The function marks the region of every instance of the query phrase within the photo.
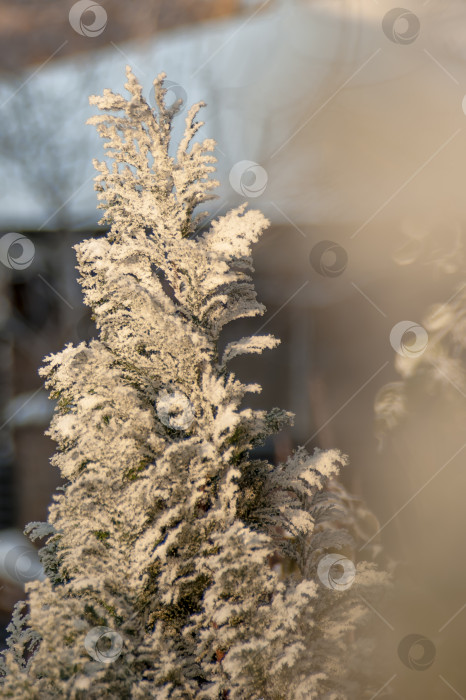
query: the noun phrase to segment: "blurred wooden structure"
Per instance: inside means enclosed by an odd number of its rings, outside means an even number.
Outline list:
[[[159,0],[114,0],[97,3],[106,10],[107,26],[101,35],[90,37],[82,36],[73,30],[68,20],[69,12],[75,3],[69,0],[65,2],[58,0],[23,0],[14,4],[6,0],[0,0],[0,71],[16,72],[26,67],[46,61],[57,52],[56,58],[60,59],[106,46],[115,43],[152,38],[156,33],[209,20],[229,17],[241,11],[241,0]],[[84,24],[91,24],[95,18],[89,9],[83,17]]]

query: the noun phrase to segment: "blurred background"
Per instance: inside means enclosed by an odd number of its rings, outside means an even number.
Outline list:
[[[223,341],[263,330],[281,338],[281,345],[271,353],[235,360],[234,369],[242,379],[262,383],[263,393],[250,401],[256,407],[280,406],[296,413],[294,426],[263,447],[269,459],[283,460],[295,446],[336,447],[350,457],[340,481],[375,514],[365,525],[365,542],[356,556],[395,562],[394,600],[372,612],[380,627],[380,658],[387,666],[386,684],[376,696],[450,698],[466,696],[466,677],[463,660],[466,637],[465,385],[461,295],[465,280],[466,10],[464,0],[409,0],[402,9],[385,0],[152,0],[125,1],[0,0],[0,627],[3,641],[13,602],[23,596],[24,583],[42,574],[34,547],[22,534],[27,522],[43,520],[60,478],[49,462],[55,446],[45,434],[53,408],[37,372],[45,356],[95,335],[77,283],[73,245],[86,237],[102,235],[93,184],[92,158],[104,158],[102,143],[86,121],[93,113],[87,98],[108,88],[124,92],[125,66],[129,63],[153,105],[152,81],[164,70],[171,98],[184,100],[174,139],[183,129],[186,106],[204,100],[202,136],[217,140],[219,196],[210,206],[210,219],[243,202],[266,213],[271,225],[255,249],[256,286],[267,311],[264,317],[231,325]],[[402,641],[414,633],[433,642],[435,660],[420,642],[407,656]],[[433,303],[447,322],[427,322]]]

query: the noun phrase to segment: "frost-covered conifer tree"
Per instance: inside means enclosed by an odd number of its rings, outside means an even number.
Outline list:
[[[106,237],[88,239],[76,246],[85,303],[92,308],[100,337],[48,357],[41,372],[57,404],[49,433],[59,446],[53,461],[67,483],[55,496],[47,524],[30,524],[30,536],[48,538],[40,553],[47,578],[28,584],[28,600],[16,608],[3,664],[2,698],[206,698],[257,699],[363,698],[375,692],[350,663],[349,645],[367,609],[358,594],[369,596],[383,578],[370,564],[360,563],[340,578],[330,569],[352,547],[350,534],[329,524],[339,506],[342,520],[349,517],[339,490],[325,487],[346,459],[336,450],[310,454],[300,448],[278,468],[249,454],[252,448],[291,419],[288,413],[276,409],[266,412],[241,407],[245,394],[261,388],[241,383],[229,369],[229,360],[242,353],[259,353],[278,344],[272,336],[251,336],[229,344],[219,356],[219,335],[229,321],[264,313],[251,284],[251,247],[267,224],[262,214],[239,207],[202,229],[196,207],[212,197],[213,141],[196,141],[198,104],[190,109],[176,155],[170,146],[172,122],[180,106],[166,107],[162,75],[154,82],[157,110],[151,110],[129,68],[126,76],[129,100],[108,90],[90,102],[108,113],[90,119],[104,139],[114,166],[96,162],[98,195],[110,228]],[[270,564],[276,554],[292,564],[290,576]],[[364,639],[360,665],[367,660],[368,639]]]

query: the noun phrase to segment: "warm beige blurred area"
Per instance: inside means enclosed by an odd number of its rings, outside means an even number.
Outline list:
[[[279,349],[232,364],[242,379],[261,383],[264,391],[250,403],[262,407],[281,406],[296,413],[295,426],[263,450],[268,457],[283,459],[295,445],[340,448],[351,460],[341,479],[376,515],[368,538],[382,546],[380,563],[395,562],[392,599],[371,610],[380,632],[377,656],[386,673],[386,684],[374,697],[449,699],[466,696],[466,566],[463,547],[466,539],[466,420],[465,357],[459,340],[443,365],[440,348],[409,368],[409,352],[400,374],[400,354],[389,340],[394,327],[405,320],[424,327],[431,305],[447,305],[466,284],[465,251],[466,201],[466,4],[461,0],[409,0],[403,8],[385,0],[267,0],[261,3],[236,0],[146,0],[99,2],[106,15],[95,33],[91,9],[74,30],[68,18],[76,3],[49,0],[0,3],[0,153],[0,235],[16,230],[35,243],[35,261],[22,269],[0,264],[1,305],[0,310],[2,412],[1,441],[2,527],[22,529],[29,520],[44,519],[58,476],[48,462],[54,446],[44,435],[51,411],[36,371],[43,356],[95,333],[76,283],[72,244],[88,235],[99,235],[91,159],[103,154],[86,120],[92,113],[86,99],[106,87],[123,91],[125,64],[130,64],[148,92],[157,73],[166,71],[175,98],[206,101],[204,134],[217,139],[219,198],[211,204],[210,217],[247,201],[267,214],[271,226],[255,250],[256,284],[267,314],[227,329],[224,343],[250,332],[272,332],[282,340]],[[390,418],[394,404],[383,388],[403,379],[405,402],[396,420],[376,421],[374,405],[388,400]],[[416,633],[435,646],[435,658],[428,658],[432,646],[415,645],[407,657],[402,640]],[[444,336],[462,332],[462,311],[457,309]],[[429,349],[438,341],[434,326],[428,327]],[[12,588],[0,591],[11,603]],[[438,360],[440,369],[433,380],[433,367]]]

